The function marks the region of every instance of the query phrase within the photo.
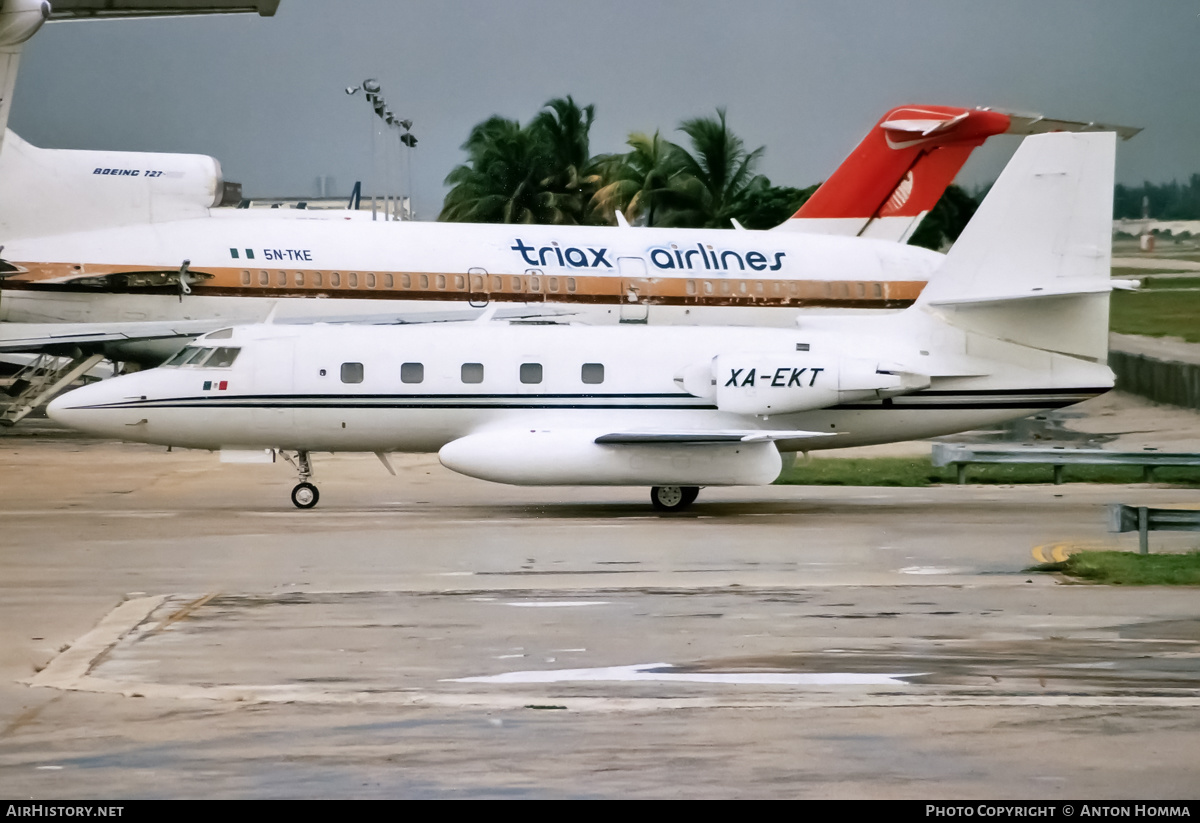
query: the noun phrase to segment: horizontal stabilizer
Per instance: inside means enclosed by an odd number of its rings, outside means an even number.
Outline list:
[[[828,432],[794,431],[727,430],[723,431],[691,432],[622,432],[606,434],[596,438],[594,442],[601,444],[649,444],[656,443],[682,445],[724,444],[734,442],[771,442],[779,440],[795,440],[831,436]]]

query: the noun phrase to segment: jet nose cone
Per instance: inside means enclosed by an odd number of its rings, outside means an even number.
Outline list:
[[[54,398],[46,407],[46,412],[49,418],[64,425],[76,428],[84,428],[81,424],[88,416],[80,407],[86,403],[86,397],[88,386],[78,389],[66,392]]]

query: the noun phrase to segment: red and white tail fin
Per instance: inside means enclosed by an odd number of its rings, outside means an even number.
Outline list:
[[[886,113],[853,152],[797,212],[777,229],[811,233],[847,235],[906,242],[948,187],[972,152],[990,137],[999,134],[1029,135],[1055,131],[1115,131],[1126,140],[1141,130],[1099,124],[1047,119],[1039,115],[1020,114],[983,108],[969,109],[945,106],[904,105]]]

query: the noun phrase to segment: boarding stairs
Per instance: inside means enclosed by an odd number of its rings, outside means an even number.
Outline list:
[[[104,354],[81,354],[72,358],[41,354],[16,375],[7,391],[11,399],[7,407],[0,414],[0,426],[11,427],[97,365],[104,358]]]

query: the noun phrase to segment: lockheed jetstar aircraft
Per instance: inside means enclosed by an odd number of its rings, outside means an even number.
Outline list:
[[[143,442],[220,451],[234,457],[276,449],[299,467],[294,505],[308,508],[318,501],[310,457],[313,451],[374,451],[387,465],[386,452],[437,452],[444,466],[472,477],[521,485],[650,485],[654,506],[671,511],[691,504],[702,486],[771,483],[781,471],[783,453],[930,437],[990,425],[1091,398],[1113,387],[1113,374],[1106,365],[1115,138],[1113,134],[1047,134],[1026,139],[914,306],[896,314],[804,316],[796,328],[525,326],[486,322],[450,326],[243,326],[206,334],[162,367],[67,392],[48,406],[51,418],[93,434]]]

